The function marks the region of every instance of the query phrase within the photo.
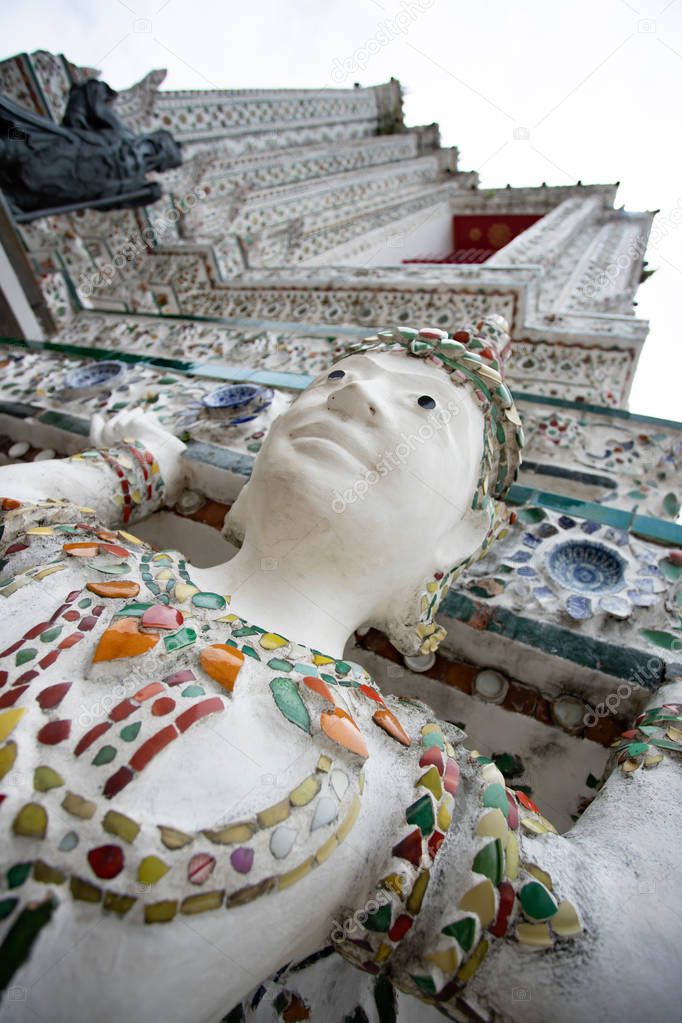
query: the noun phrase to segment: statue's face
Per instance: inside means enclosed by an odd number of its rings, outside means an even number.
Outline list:
[[[477,482],[483,443],[483,415],[466,388],[456,387],[440,365],[396,351],[359,354],[345,358],[317,378],[273,425],[257,459],[249,489],[246,535],[260,546],[268,546],[268,540],[290,538],[298,542],[316,528],[326,530],[350,565],[368,559],[379,564],[422,556],[447,536],[468,511]]]

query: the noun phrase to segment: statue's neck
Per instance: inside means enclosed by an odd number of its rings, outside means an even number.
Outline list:
[[[200,585],[231,595],[233,612],[246,620],[292,640],[338,658],[342,657],[345,644],[355,628],[363,623],[365,609],[363,603],[314,563],[314,559],[306,559],[305,565],[289,558],[281,563],[272,557],[266,557],[252,548],[244,547],[228,562],[213,569],[192,571]]]

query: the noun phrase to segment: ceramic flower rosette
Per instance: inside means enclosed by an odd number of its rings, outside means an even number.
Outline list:
[[[401,327],[383,330],[348,351],[349,355],[367,351],[388,351],[402,349],[410,356],[428,360],[443,367],[457,387],[466,387],[482,411],[484,420],[484,445],[478,481],[470,509],[487,511],[489,519],[488,530],[480,547],[470,557],[445,571],[437,571],[419,592],[415,612],[395,637],[404,655],[427,654],[435,651],[445,636],[445,630],[434,621],[438,608],[454,578],[470,564],[486,553],[495,538],[501,534],[511,515],[502,500],[517,476],[525,439],[520,417],[510,391],[503,381],[502,368],[510,349],[508,325],[502,317],[493,315],[450,335],[445,331],[433,328],[411,329]]]

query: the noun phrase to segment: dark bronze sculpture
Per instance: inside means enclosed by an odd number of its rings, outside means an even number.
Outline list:
[[[51,214],[89,208],[108,210],[137,207],[154,202],[161,196],[160,184],[145,177],[151,171],[165,171],[182,165],[180,144],[165,130],[136,134],[117,117],[112,105],[117,93],[104,82],[91,79],[83,83],[72,85],[61,125],[31,112],[0,95],[0,187],[5,193],[17,221],[23,222]]]

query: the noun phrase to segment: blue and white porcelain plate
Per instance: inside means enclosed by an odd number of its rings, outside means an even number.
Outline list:
[[[612,593],[622,589],[625,584],[625,561],[618,553],[599,543],[585,540],[570,540],[556,545],[550,552],[547,559],[547,568],[552,578],[563,587],[577,593],[598,595]]]
[[[95,361],[66,373],[63,384],[70,389],[77,390],[104,387],[115,387],[119,383],[126,368],[124,363],[116,361]]]
[[[250,421],[269,408],[273,400],[274,392],[271,388],[250,384],[234,384],[220,387],[204,396],[201,403],[212,413],[218,413],[233,426]]]

